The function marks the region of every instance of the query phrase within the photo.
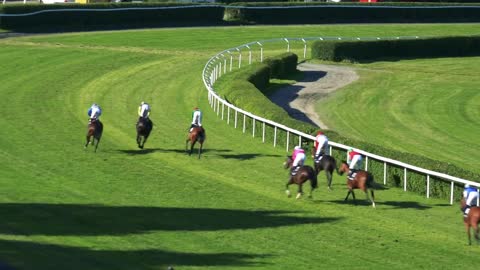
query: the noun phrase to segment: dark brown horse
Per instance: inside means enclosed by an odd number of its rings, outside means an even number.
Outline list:
[[[93,119],[91,120],[90,120],[87,128],[86,141],[84,148],[87,148],[88,144],[89,144],[92,137],[93,137],[92,142],[91,140],[92,145],[95,145],[95,151],[96,153],[103,131],[103,124],[98,120]]]
[[[478,224],[479,226],[480,218],[480,207],[471,207],[467,217],[464,217],[463,219],[467,234],[468,238],[468,245],[471,245],[471,240],[470,229],[473,228],[474,233],[474,237],[480,245],[479,229]],[[460,203],[461,203],[461,210],[465,209],[466,205],[466,202],[464,198],[463,198]]]
[[[141,149],[143,149],[146,142],[150,134],[153,127],[153,123],[150,119],[142,117],[140,117],[137,123],[136,127],[137,135],[136,139],[138,147]]]
[[[374,180],[373,175],[366,171],[362,170],[358,170],[355,175],[353,181],[347,178],[347,182],[348,192],[345,200],[346,202],[350,194],[352,194],[354,203],[355,203],[355,198],[354,189],[360,189],[364,191],[366,195],[368,201],[372,202],[372,207],[376,208],[375,207],[374,196],[374,190],[373,192],[374,184]],[[346,162],[342,162],[339,171],[340,175],[342,175],[349,172],[349,168]],[[370,189],[371,196],[369,197],[368,193],[368,189]]]
[[[203,127],[195,126],[197,127],[193,127],[191,131],[190,131],[186,140],[186,151],[189,151],[189,155],[191,155],[193,151],[194,145],[195,145],[197,141],[200,145],[198,152],[198,158],[200,159],[204,141],[206,140],[206,135],[205,131]],[[190,150],[188,150],[188,145],[190,142]]]
[[[314,163],[315,171],[317,175],[324,169],[327,181],[327,186],[329,190],[331,190],[332,178],[332,174],[334,170],[336,170],[338,174],[339,172],[336,165],[336,161],[332,156],[323,154],[325,155],[319,156],[321,157],[316,160],[314,157]],[[316,156],[315,155],[315,148],[312,148],[312,157]]]
[[[311,166],[302,166],[297,172],[295,176],[290,176],[290,178],[286,185],[286,192],[288,197],[292,196],[289,189],[289,185],[296,183],[299,186],[298,191],[296,198],[298,199],[303,195],[302,185],[308,180],[310,180],[311,188],[309,196],[311,199],[313,190],[317,188],[318,185],[317,180],[317,175],[314,170]],[[286,160],[284,163],[284,169],[291,169],[293,161],[291,156],[287,156]]]

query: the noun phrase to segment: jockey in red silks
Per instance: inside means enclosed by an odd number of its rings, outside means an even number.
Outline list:
[[[315,152],[314,159],[317,163],[320,160],[323,155],[327,153],[328,142],[328,138],[327,137],[322,131],[318,131],[314,144]]]
[[[351,180],[353,180],[353,174],[358,170],[361,168],[362,157],[360,153],[351,148],[350,148],[347,153],[347,163],[349,166],[350,172],[349,170],[348,178]]]
[[[291,174],[294,175],[295,175],[299,168],[304,165],[304,162],[306,157],[304,149],[303,149],[299,146],[295,146],[294,150],[292,154],[292,159],[293,161],[291,170]]]

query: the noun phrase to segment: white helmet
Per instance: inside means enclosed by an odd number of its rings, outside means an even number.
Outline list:
[[[143,101],[142,100],[141,105],[144,105],[146,103]]]
[[[471,186],[469,184],[465,184],[465,188],[469,188]]]
[[[294,147],[295,150],[297,150],[301,149],[301,147],[297,145],[297,146]]]

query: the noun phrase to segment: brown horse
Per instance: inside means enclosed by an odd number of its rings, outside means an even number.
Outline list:
[[[103,131],[103,124],[97,119],[94,119],[90,120],[87,128],[86,141],[84,148],[87,148],[88,144],[89,144],[92,137],[93,137],[92,141],[92,145],[95,145],[95,151],[96,153]]]
[[[296,183],[299,186],[298,191],[296,198],[298,199],[303,195],[302,185],[308,180],[310,180],[311,188],[309,196],[311,199],[313,190],[317,188],[318,184],[317,179],[317,175],[314,170],[311,166],[302,166],[297,172],[295,176],[290,176],[290,178],[286,185],[286,192],[288,197],[292,196],[289,189],[289,185]],[[291,169],[293,162],[292,156],[287,156],[286,160],[284,163],[284,169]]]
[[[346,202],[350,194],[352,194],[354,203],[355,203],[355,198],[354,189],[360,189],[364,191],[368,201],[372,202],[372,207],[376,208],[375,207],[374,196],[374,190],[373,192],[374,184],[374,180],[373,175],[366,171],[362,170],[358,170],[355,175],[353,180],[349,180],[347,177],[347,182],[348,192],[345,200]],[[340,175],[346,172],[347,173],[349,172],[349,168],[346,162],[342,162],[339,171]],[[368,189],[370,189],[371,196],[369,197],[368,193]]]
[[[195,126],[197,127],[193,127],[191,131],[190,131],[186,140],[186,151],[189,151],[189,155],[191,155],[193,151],[194,145],[195,145],[197,141],[200,145],[198,152],[198,158],[200,159],[204,141],[206,140],[206,135],[205,131],[203,127]],[[188,150],[188,145],[190,142],[190,150]]]
[[[469,212],[467,216],[463,218],[468,238],[468,245],[471,245],[471,241],[470,228],[473,228],[474,233],[474,237],[480,245],[479,229],[478,224],[479,226],[480,218],[480,207],[471,207]],[[461,210],[465,209],[466,207],[466,202],[464,198],[463,197],[460,203],[461,203]]]
[[[314,157],[314,163],[315,171],[317,175],[323,170],[325,171],[327,182],[327,186],[329,190],[331,190],[332,178],[332,174],[334,170],[336,170],[338,174],[339,172],[336,165],[336,161],[332,156],[324,154],[317,161]],[[315,148],[312,148],[312,157],[316,156],[315,155]]]
[[[143,149],[146,142],[150,134],[153,127],[153,123],[150,119],[142,117],[140,117],[137,123],[136,127],[137,135],[137,139],[136,137],[137,144],[140,149]]]

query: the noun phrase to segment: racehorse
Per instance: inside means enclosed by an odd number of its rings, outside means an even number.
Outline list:
[[[315,170],[317,177],[320,172],[320,171],[325,170],[325,171],[327,182],[328,189],[331,190],[332,178],[332,174],[334,170],[336,170],[338,174],[339,172],[336,165],[336,161],[332,156],[328,155],[322,155],[320,159],[318,160],[314,160],[314,164]],[[316,149],[312,148],[312,157],[316,156],[315,155],[315,150]]]
[[[318,184],[317,179],[317,175],[314,170],[311,166],[305,165],[300,168],[294,176],[291,176],[289,180],[286,185],[286,192],[288,197],[292,196],[289,189],[289,185],[296,183],[299,186],[298,191],[296,198],[297,200],[301,197],[303,193],[302,186],[307,180],[310,180],[311,188],[309,195],[310,199],[312,197],[312,193],[315,188],[317,188]],[[284,163],[284,169],[291,169],[293,162],[292,156],[287,156],[286,160]]]
[[[480,218],[480,207],[471,207],[469,212],[467,216],[463,219],[465,226],[468,238],[468,245],[471,245],[471,241],[470,228],[473,228],[474,233],[474,237],[480,245],[479,229],[478,224],[479,226]],[[466,206],[466,202],[464,198],[463,197],[460,203],[461,203],[461,207],[462,211]]]
[[[360,189],[364,191],[366,195],[367,201],[371,202],[373,207],[375,208],[374,195],[374,190],[373,192],[374,184],[374,180],[373,175],[366,171],[362,170],[356,171],[353,181],[347,178],[347,184],[348,190],[347,195],[344,201],[348,201],[347,200],[350,194],[352,194],[354,203],[356,203],[355,198],[354,189]],[[340,176],[341,175],[346,172],[347,173],[349,172],[349,168],[346,162],[342,162],[339,171]],[[370,189],[371,196],[369,197],[368,193],[368,189]]]
[[[95,151],[96,153],[103,131],[103,124],[98,120],[94,119],[90,120],[87,128],[86,141],[84,148],[88,148],[87,147],[90,142],[92,136],[93,137],[92,141],[92,145],[95,145]]]
[[[195,145],[197,141],[200,145],[198,152],[198,157],[200,160],[201,151],[202,153],[203,144],[206,139],[206,134],[204,128],[199,126],[195,126],[197,127],[193,127],[186,140],[186,151],[188,151],[188,145],[190,142],[190,148],[189,155],[191,155],[193,151],[194,145]]]
[[[144,117],[140,117],[138,122],[137,123],[136,127],[137,135],[136,139],[138,147],[141,149],[143,149],[146,142],[150,134],[153,127],[153,124],[150,119]]]

